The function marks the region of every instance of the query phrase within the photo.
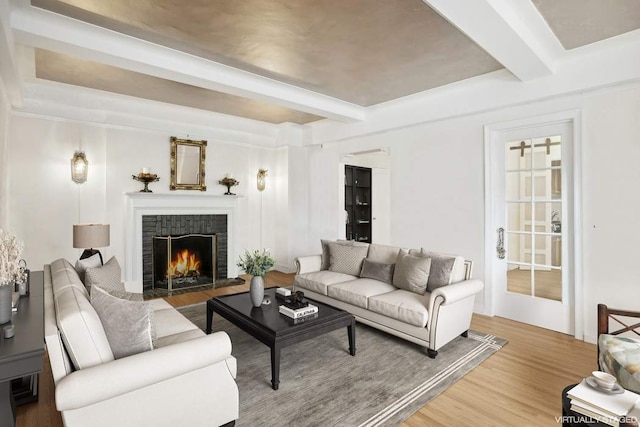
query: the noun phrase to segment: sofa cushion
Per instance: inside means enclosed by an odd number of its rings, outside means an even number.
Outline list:
[[[394,246],[375,244],[371,244],[369,247],[369,251],[367,257],[368,259],[373,261],[382,263],[391,264],[395,263],[399,252],[400,248]]]
[[[91,286],[96,285],[106,290],[110,290],[125,291],[124,285],[121,280],[121,268],[116,258],[112,256],[104,265],[97,268],[87,268],[85,272],[85,286],[90,290]]]
[[[599,362],[604,371],[615,376],[622,387],[636,393],[640,393],[640,340],[634,338],[622,336],[616,336],[608,334],[600,334],[598,341],[600,352]]]
[[[74,267],[65,259],[61,258],[52,262],[50,265],[50,269],[52,278],[52,288],[54,295],[68,288],[72,287],[80,291],[88,299],[89,295],[80,277]]]
[[[348,246],[354,246],[369,247],[369,244],[367,243],[353,241],[343,240],[332,241],[328,240],[321,240],[322,252],[322,261],[321,270],[328,270],[330,265],[330,257],[329,244],[332,243]]]
[[[363,262],[363,266],[360,275],[361,278],[369,278],[381,281],[387,283],[391,284],[393,279],[394,270],[395,264],[391,263],[391,264],[376,262],[366,258]]]
[[[306,289],[325,295],[327,295],[327,288],[332,285],[353,280],[357,278],[356,276],[330,271],[322,270],[322,271],[307,273],[295,276],[294,281],[294,288],[300,287]]]
[[[99,253],[95,253],[95,254],[87,258],[77,260],[75,264],[75,269],[79,276],[84,283],[84,278],[85,272],[87,268],[99,268],[102,264],[102,260]]]
[[[428,307],[430,295],[429,293],[422,295],[402,289],[398,289],[391,292],[375,296],[369,297],[369,310],[412,325],[420,327],[425,327],[428,319]]]
[[[393,285],[398,288],[420,294],[424,294],[426,290],[430,272],[431,259],[426,257],[411,255],[401,249],[397,257],[395,269],[393,277]]]
[[[330,259],[329,271],[358,276],[361,272],[363,260],[367,257],[368,250],[368,246],[350,246],[334,243],[329,243]]]
[[[451,284],[452,280],[452,274],[456,259],[453,257],[442,255],[432,252],[428,252],[421,249],[421,255],[431,258],[431,269],[427,286],[428,291],[431,292],[437,288]]]
[[[393,285],[372,279],[361,278],[356,280],[333,285],[328,288],[328,296],[353,305],[367,309],[368,307],[368,299],[373,296],[390,292],[396,289]]]
[[[199,330],[199,328],[174,308],[171,307],[166,309],[154,310],[154,317],[156,328],[157,339],[160,342],[163,338],[193,330]],[[205,309],[203,307],[203,315]]]
[[[105,333],[101,320],[86,296],[86,289],[79,290],[73,286],[55,293],[54,301],[57,323],[66,349],[73,364],[76,369],[82,369],[108,362],[114,360],[114,356]]]
[[[124,300],[111,295],[105,290],[98,286],[93,286],[91,290],[91,303],[101,320],[109,343],[114,356],[117,359],[153,349],[154,333],[154,314],[151,304],[145,302]]]
[[[451,284],[460,282],[465,280],[465,275],[466,269],[465,262],[465,258],[461,256],[457,255],[428,251],[421,247],[420,254],[424,256],[430,257],[437,260],[447,260],[451,258],[455,259],[450,275],[448,278],[449,279],[447,284]],[[437,278],[438,275],[434,275],[434,286],[436,281],[440,281]],[[446,274],[445,276],[445,280],[440,282],[446,282]],[[432,263],[432,268],[434,268],[433,261]]]

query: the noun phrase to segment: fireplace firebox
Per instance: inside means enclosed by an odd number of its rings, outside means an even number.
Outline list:
[[[165,289],[169,291],[191,287],[213,284],[217,278],[217,235],[187,234],[175,236],[154,236],[152,248],[153,272],[153,288]]]

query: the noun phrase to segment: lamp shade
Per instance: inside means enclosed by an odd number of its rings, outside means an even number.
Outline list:
[[[73,248],[89,248],[106,247],[110,245],[110,224],[73,224]]]

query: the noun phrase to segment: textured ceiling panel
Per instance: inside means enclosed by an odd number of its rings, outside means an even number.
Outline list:
[[[566,49],[572,49],[625,33],[640,28],[640,0],[532,0],[558,39]]]
[[[285,108],[192,86],[89,61],[81,60],[70,56],[36,48],[36,77],[43,79],[126,95],[226,114],[273,123],[289,122],[303,124],[322,119],[322,117],[296,111]]]
[[[308,0],[286,1],[256,0],[108,0],[32,0],[33,5],[140,38],[364,106],[372,105],[497,70],[503,67],[484,51],[420,0]]]

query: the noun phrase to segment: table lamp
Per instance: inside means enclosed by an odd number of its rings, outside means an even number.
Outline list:
[[[83,248],[85,249],[80,258],[82,260],[98,253],[102,264],[104,264],[100,251],[93,248],[100,247],[106,247],[110,245],[110,224],[73,224],[73,248]]]

